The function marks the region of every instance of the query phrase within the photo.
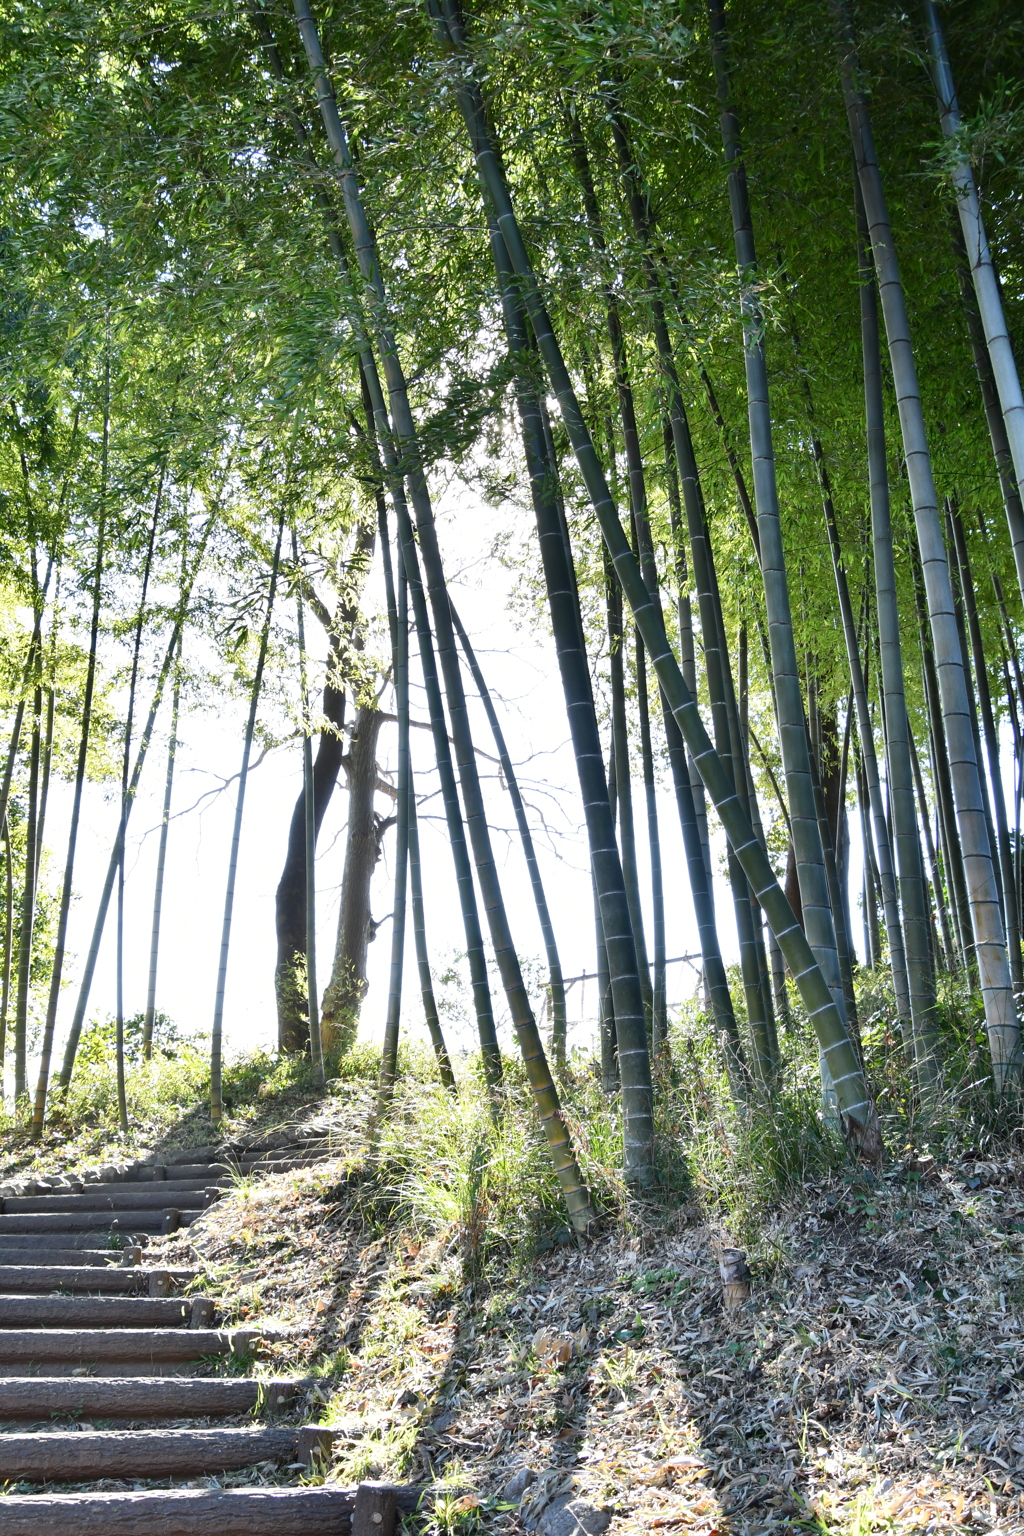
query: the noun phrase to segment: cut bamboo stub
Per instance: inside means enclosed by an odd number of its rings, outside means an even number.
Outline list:
[[[750,1300],[750,1284],[751,1274],[746,1262],[746,1256],[742,1250],[727,1248],[722,1250],[719,1261],[720,1272],[723,1284],[723,1299],[727,1311],[736,1311]]]

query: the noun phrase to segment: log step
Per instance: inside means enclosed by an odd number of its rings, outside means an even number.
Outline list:
[[[96,1186],[80,1193],[68,1192],[30,1196],[7,1196],[2,1203],[2,1215],[7,1216],[28,1213],[131,1211],[191,1207],[207,1204],[220,1197],[223,1191],[219,1185],[207,1180],[143,1186]]]
[[[12,1234],[5,1241],[0,1235],[0,1261],[7,1263],[24,1263],[39,1262],[48,1264],[62,1262],[106,1264],[128,1262],[124,1248],[110,1246],[110,1230],[101,1232],[82,1232]],[[148,1240],[140,1233],[136,1242],[143,1243]]]
[[[0,1526],[4,1536],[126,1536],[221,1536],[349,1536],[356,1490],[329,1485],[316,1487],[154,1491],[73,1495],[9,1495],[3,1498]],[[407,1484],[395,1489],[398,1509],[411,1514],[429,1499],[429,1489]]]
[[[71,1329],[146,1328],[164,1329],[187,1326],[193,1316],[193,1301],[173,1298],[155,1298],[136,1296],[34,1296],[0,1295],[0,1356],[5,1350],[5,1330],[44,1328]],[[132,1269],[116,1272],[128,1277],[134,1276]]]
[[[36,1234],[59,1233],[66,1236],[74,1232],[103,1233],[115,1224],[126,1233],[160,1234],[163,1228],[164,1208],[168,1202],[163,1202],[160,1208],[153,1210],[134,1210],[118,1207],[100,1211],[92,1209],[58,1211],[50,1213],[27,1213],[15,1215],[0,1215],[0,1236],[11,1234]],[[188,1225],[203,1213],[201,1208],[194,1205],[195,1195],[189,1197],[193,1204],[187,1208],[179,1208],[181,1225]]]
[[[113,1265],[94,1266],[35,1264],[8,1265],[0,1262],[0,1295],[11,1296],[19,1293],[76,1292],[106,1293],[127,1295],[146,1294],[151,1278],[166,1274],[172,1285],[179,1286],[194,1278],[194,1271],[164,1271],[137,1266],[121,1267]]]
[[[214,1356],[245,1355],[260,1336],[249,1330],[190,1329],[180,1328],[111,1328],[103,1330],[56,1328],[4,1330],[0,1333],[0,1359],[1,1363],[63,1361],[85,1364],[109,1361],[192,1361]]]
[[[166,1430],[9,1433],[0,1435],[0,1479],[74,1482],[108,1477],[149,1478],[202,1475],[237,1469],[265,1461],[287,1463],[302,1460],[308,1464],[315,1450],[330,1453],[331,1431],[280,1426],[258,1426],[237,1428]],[[0,1530],[5,1524],[0,1510]]]
[[[0,1379],[0,1421],[22,1420],[43,1421],[48,1419],[87,1416],[99,1418],[192,1417],[239,1414],[254,1411],[280,1412],[288,1407],[307,1384],[303,1380],[259,1379],[239,1377],[9,1377]],[[0,1531],[4,1527],[0,1504]]]

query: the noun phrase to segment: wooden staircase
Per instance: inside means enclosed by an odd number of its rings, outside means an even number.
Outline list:
[[[330,1455],[331,1432],[294,1421],[303,1381],[210,1374],[213,1361],[232,1361],[241,1372],[270,1335],[255,1329],[218,1329],[212,1299],[180,1293],[193,1274],[144,1264],[147,1239],[188,1226],[222,1194],[236,1174],[276,1171],[317,1160],[328,1149],[305,1142],[225,1160],[222,1148],[193,1149],[176,1162],[123,1164],[82,1180],[27,1181],[33,1187],[4,1197],[0,1206],[0,1481],[49,1484],[201,1477],[267,1464],[311,1468]],[[351,1530],[356,1492],[332,1485],[14,1494],[0,1497],[0,1536],[237,1536],[341,1536]],[[415,1508],[421,1489],[398,1490],[398,1508]],[[220,1427],[207,1421],[250,1415],[249,1425]],[[180,1428],[181,1419],[200,1421],[194,1427]],[[93,1419],[118,1426],[96,1429]]]

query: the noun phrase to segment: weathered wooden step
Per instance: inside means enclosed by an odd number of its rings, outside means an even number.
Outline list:
[[[166,1178],[154,1179],[141,1169],[131,1182],[149,1189],[158,1187],[173,1188],[178,1184],[184,1182],[204,1182],[208,1184],[225,1184],[230,1182],[230,1176],[224,1163],[207,1163],[203,1162],[169,1167],[165,1170]]]
[[[38,1329],[0,1330],[0,1360],[6,1367],[18,1362],[43,1363],[49,1361],[64,1361],[84,1364],[115,1361],[184,1361],[246,1353],[258,1336],[250,1331],[179,1328]]]
[[[38,1262],[111,1263],[130,1262],[125,1246],[112,1246],[112,1234],[109,1229],[101,1232],[23,1233],[0,1236],[0,1261],[22,1263]],[[130,1246],[142,1246],[149,1240],[145,1234],[136,1234]]]
[[[88,1209],[0,1216],[0,1236],[18,1234],[90,1232],[94,1233],[106,1231],[115,1223],[121,1231],[133,1233],[159,1234],[163,1227],[163,1209],[134,1210],[117,1207],[107,1210]],[[188,1225],[202,1213],[202,1209],[196,1206],[192,1195],[193,1204],[187,1208],[178,1207],[181,1225]]]
[[[1,1501],[0,1530],[4,1536],[149,1536],[267,1536],[349,1536],[356,1490],[327,1485],[287,1489],[251,1488],[224,1490],[174,1490],[167,1492],[90,1493],[83,1495],[8,1495]],[[399,1511],[413,1513],[430,1494],[413,1484],[395,1489]]]
[[[28,1213],[57,1213],[87,1211],[93,1212],[151,1210],[168,1208],[197,1207],[219,1197],[222,1189],[208,1179],[200,1182],[189,1180],[182,1183],[141,1186],[94,1186],[80,1193],[70,1192],[30,1196],[7,1196],[2,1203],[2,1215],[7,1216]]]
[[[99,1418],[192,1417],[239,1414],[255,1410],[273,1413],[285,1410],[307,1383],[303,1381],[234,1377],[0,1377],[0,1421],[33,1420],[87,1416]],[[0,1531],[3,1526],[0,1504]]]
[[[4,1333],[10,1329],[47,1328],[81,1329],[134,1328],[160,1329],[187,1326],[197,1305],[202,1299],[156,1298],[137,1296],[38,1296],[0,1295],[0,1356],[4,1349]],[[126,1270],[120,1273],[131,1275],[132,1271]]]
[[[175,1430],[167,1429],[24,1433],[0,1433],[0,1479],[75,1482],[103,1477],[157,1478],[211,1474],[241,1468],[265,1461],[284,1463],[302,1460],[308,1464],[314,1451],[330,1455],[331,1431],[279,1426]],[[4,1526],[0,1510],[0,1530]]]
[[[120,1267],[112,1265],[100,1266],[8,1265],[0,1263],[0,1295],[12,1296],[20,1293],[85,1292],[131,1295],[146,1293],[152,1277],[167,1275],[172,1286],[179,1286],[191,1280],[196,1272],[183,1270],[165,1271],[140,1266]]]

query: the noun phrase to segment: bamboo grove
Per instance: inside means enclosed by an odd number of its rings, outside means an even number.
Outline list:
[[[222,1035],[247,778],[286,696],[303,773],[277,893],[275,990],[281,1051],[308,1054],[315,1075],[354,1039],[366,983],[370,882],[386,838],[395,875],[377,1118],[388,1113],[404,1021],[423,1016],[443,1083],[456,1089],[428,931],[433,870],[419,855],[423,799],[412,772],[410,687],[425,701],[482,1073],[497,1105],[506,1069],[497,1025],[508,1017],[571,1222],[582,1231],[594,1214],[559,1094],[567,1058],[566,980],[529,814],[486,675],[454,602],[437,521],[438,471],[455,469],[514,524],[528,599],[549,630],[577,776],[571,788],[589,858],[601,1084],[620,1106],[624,1177],[641,1191],[657,1178],[656,1097],[671,1054],[666,886],[684,882],[700,946],[702,1015],[741,1113],[779,1093],[796,1015],[817,1040],[824,1118],[867,1163],[884,1155],[854,984],[861,969],[886,975],[915,1113],[927,1118],[951,1068],[946,992],[955,979],[976,1024],[993,1102],[1019,1100],[1024,749],[1024,398],[1021,393],[1022,18],[1003,0],[901,8],[839,0],[486,4],[162,4],[80,2],[11,10],[0,69],[4,394],[0,458],[4,585],[3,988],[0,1051],[13,1066],[14,1109],[39,1137],[73,1078],[101,944],[116,946],[116,1056],[121,1124],[127,1130],[124,923],[129,825],[142,773],[164,783],[152,908],[149,990],[138,1049],[150,1053],[159,1012],[163,886],[180,731],[212,689],[244,701],[211,1033],[211,1116],[222,1118]],[[334,792],[349,797],[338,944],[327,978],[315,941],[317,839]],[[509,910],[503,892],[480,753],[499,761],[536,910]],[[121,813],[102,890],[80,889],[76,863],[84,791],[92,781],[111,785]],[[49,843],[47,797],[59,780],[72,805],[65,846]],[[67,953],[72,900],[96,912],[88,951]],[[549,1029],[522,968],[540,932]],[[362,594],[378,572],[387,598],[375,631]],[[683,861],[666,860],[665,805],[674,805]],[[397,774],[380,776],[378,740],[397,731]],[[323,676],[306,648],[310,624],[326,638]],[[850,887],[851,844],[862,849],[862,886]],[[479,704],[492,739],[473,739]]]

